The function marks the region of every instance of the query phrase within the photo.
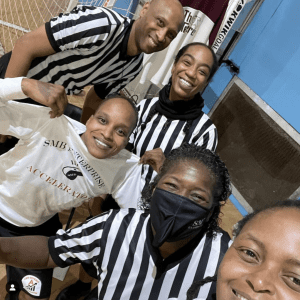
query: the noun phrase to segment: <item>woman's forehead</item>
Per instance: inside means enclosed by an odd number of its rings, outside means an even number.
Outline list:
[[[282,207],[279,208],[266,210],[259,213],[246,223],[238,237],[245,238],[250,236],[261,241],[262,243],[271,245],[274,242],[280,240],[281,243],[285,244],[289,244],[293,241],[296,241],[299,245],[299,251],[300,249],[300,210],[296,208]]]

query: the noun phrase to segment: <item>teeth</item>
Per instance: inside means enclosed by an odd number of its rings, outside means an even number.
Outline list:
[[[97,144],[105,147],[109,148],[111,147],[106,144],[95,138],[95,140]]]
[[[150,40],[153,45],[153,46],[157,46],[157,44],[151,36],[150,39]]]
[[[234,293],[239,299],[244,300],[248,300],[248,299],[244,297],[239,294],[234,290],[233,291]]]
[[[192,86],[190,83],[185,80],[181,78],[180,81],[182,84],[187,86],[190,87]]]

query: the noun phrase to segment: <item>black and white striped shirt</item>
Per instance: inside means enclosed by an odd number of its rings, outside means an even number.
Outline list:
[[[66,232],[59,230],[56,236],[49,239],[49,246],[51,257],[58,266],[63,267],[81,262],[95,267],[97,271],[99,299],[149,300],[186,299],[186,292],[194,280],[199,280],[207,276],[213,276],[231,242],[227,233],[223,232],[217,233],[215,238],[205,236],[201,239],[196,237],[186,245],[164,260],[160,256],[157,248],[153,247],[151,243],[152,237],[150,219],[147,212],[130,209],[113,210],[92,219],[80,226]],[[215,283],[210,283],[201,287],[198,298],[211,299],[211,295],[215,292]]]
[[[173,120],[168,118],[160,113],[156,113],[146,125],[144,129],[141,125],[144,123],[151,109],[160,98],[156,97],[155,98],[142,100],[138,105],[139,115],[139,120],[137,126],[131,135],[127,148],[141,158],[145,152],[160,147],[166,156],[171,150],[180,146],[184,141],[198,145],[210,150],[215,151],[217,146],[218,137],[217,136],[217,130],[215,126],[206,114],[202,112],[192,123],[187,138],[183,130],[187,122],[188,121],[180,120]],[[128,190],[132,187],[127,187],[125,183],[114,196],[115,200],[121,208],[136,207],[131,203],[139,203],[140,201],[142,189],[153,180],[157,173],[156,173],[150,165],[143,165],[142,169],[142,173],[140,178],[141,182],[137,183],[135,189],[140,189],[140,194],[136,191]],[[137,197],[133,202],[132,196]]]
[[[45,57],[41,57],[34,59],[28,72],[27,77],[58,84],[64,86],[67,94],[78,94],[86,85],[94,85],[96,93],[100,98],[104,98],[107,94],[118,91],[135,78],[142,68],[143,54],[131,57],[127,55],[127,45],[129,36],[133,21],[109,9],[98,7],[78,5],[69,14],[62,14],[52,19],[45,25],[48,38],[53,48],[58,53]]]

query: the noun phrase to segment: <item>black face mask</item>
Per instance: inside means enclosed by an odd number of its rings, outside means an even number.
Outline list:
[[[210,210],[194,202],[188,198],[157,188],[156,188],[152,196],[151,200],[150,217],[152,225],[155,231],[154,239],[152,245],[155,247],[160,247],[165,242],[173,242],[185,239],[200,232],[202,228],[202,224],[208,216]]]

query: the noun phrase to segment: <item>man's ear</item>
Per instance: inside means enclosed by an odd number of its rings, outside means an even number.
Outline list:
[[[148,10],[150,5],[150,1],[149,1],[145,3],[142,8],[139,15],[140,18],[144,17],[144,16]]]

